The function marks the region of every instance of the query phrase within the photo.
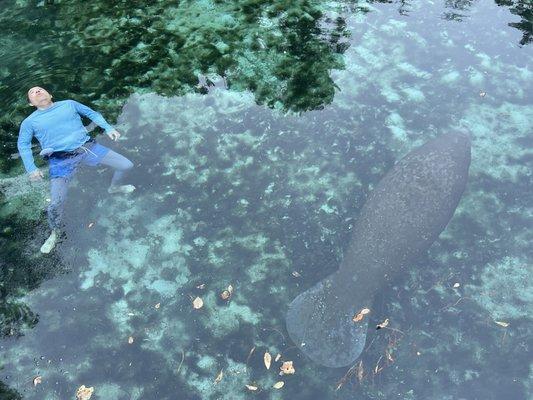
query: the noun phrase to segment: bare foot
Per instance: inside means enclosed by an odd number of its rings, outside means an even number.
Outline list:
[[[41,253],[45,254],[49,254],[52,251],[56,244],[59,238],[59,232],[53,229],[50,235],[41,247],[40,249]]]
[[[135,186],[131,185],[113,185],[109,187],[108,192],[108,193],[113,194],[117,193],[126,194],[131,193],[136,189]]]

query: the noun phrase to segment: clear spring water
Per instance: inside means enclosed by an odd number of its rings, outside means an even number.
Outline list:
[[[0,398],[5,399],[73,399],[79,385],[94,387],[93,399],[527,399],[532,396],[532,203],[533,85],[530,2],[496,3],[487,0],[474,2],[381,3],[300,1],[158,2],[2,2],[0,43],[2,172],[0,287]],[[469,183],[453,219],[429,252],[373,299],[366,349],[353,368],[330,369],[318,366],[300,354],[285,332],[285,311],[293,298],[336,269],[367,194],[399,157],[438,134],[456,130],[467,131],[473,141]],[[111,173],[104,168],[80,170],[69,192],[64,238],[51,255],[41,256],[38,249],[48,232],[43,212],[48,194],[46,185],[29,186],[15,154],[18,123],[31,112],[24,98],[28,86],[47,86],[57,99],[72,98],[99,109],[124,136],[117,144],[100,135],[97,140],[128,156],[136,165],[127,180],[138,187],[130,196],[109,196],[106,189]],[[281,361],[294,361],[295,375],[278,376]],[[265,351],[282,357],[267,370],[262,362]],[[235,288],[229,301],[218,298],[228,284]],[[202,297],[204,306],[195,311],[191,299]],[[373,329],[388,317],[390,329]],[[279,390],[271,386],[280,379],[286,384]],[[34,377],[42,376],[42,383],[33,386]]]

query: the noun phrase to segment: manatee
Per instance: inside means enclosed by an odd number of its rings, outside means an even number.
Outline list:
[[[287,330],[291,338],[304,354],[317,363],[329,367],[341,367],[350,365],[359,357],[365,345],[368,317],[359,322],[354,322],[353,317],[364,308],[371,308],[374,296],[388,283],[403,272],[422,254],[429,248],[446,226],[454,213],[466,185],[470,160],[470,140],[465,134],[445,134],[434,139],[407,154],[385,175],[370,194],[362,209],[338,270],[296,297],[289,306],[286,321]]]

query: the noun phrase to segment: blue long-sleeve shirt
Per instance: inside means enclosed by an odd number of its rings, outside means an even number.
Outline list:
[[[22,122],[19,133],[18,142],[18,150],[24,165],[27,172],[30,173],[37,169],[31,149],[31,145],[32,137],[35,136],[39,142],[42,149],[51,149],[54,151],[71,151],[81,146],[90,138],[83,124],[80,116],[86,116],[108,133],[115,129],[109,124],[108,124],[101,114],[84,105],[73,100],[57,101],[49,108],[42,110],[36,110]]]

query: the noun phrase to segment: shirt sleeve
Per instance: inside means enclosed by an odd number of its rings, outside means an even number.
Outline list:
[[[89,107],[82,104],[73,100],[71,101],[75,108],[78,113],[79,114],[88,118],[95,123],[100,127],[107,133],[114,130],[114,127],[107,123],[107,122],[101,114],[95,111]]]
[[[20,128],[17,144],[18,150],[22,160],[25,168],[28,173],[34,172],[37,168],[35,164],[31,148],[31,143],[33,136],[33,129],[28,121],[23,121]]]

